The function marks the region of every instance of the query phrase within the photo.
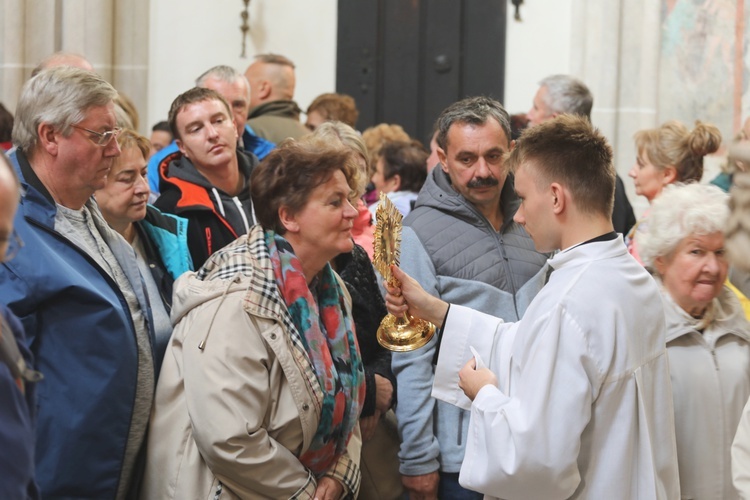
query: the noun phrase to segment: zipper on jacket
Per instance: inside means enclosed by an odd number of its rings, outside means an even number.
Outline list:
[[[458,410],[460,411],[459,416],[459,422],[458,429],[459,431],[457,435],[457,445],[459,446],[463,445],[462,444],[463,420],[465,411],[463,410]]]
[[[519,290],[515,283],[510,267],[509,261],[502,236],[504,231],[514,222],[512,218],[502,222],[499,230],[496,230],[486,217],[482,214],[472,205],[465,200],[460,201],[481,220],[485,227],[489,229],[490,233],[494,235],[496,244],[499,246],[503,263],[503,268],[510,286],[514,309],[516,316],[515,321],[521,320],[521,315],[519,314],[516,295]]]
[[[171,297],[167,297],[163,291],[165,287],[160,283],[156,285],[159,289],[159,295],[162,302],[166,311],[168,316],[171,315]],[[149,263],[149,267],[152,269],[158,266],[154,263]],[[169,275],[169,271],[166,271],[164,275],[162,275],[162,282],[164,281],[165,275]],[[152,279],[153,277],[153,271],[152,273]]]
[[[515,283],[504,243],[504,241],[501,233],[496,233],[497,240],[499,245],[502,257],[504,269],[512,291],[512,296],[515,314],[516,314],[516,321],[521,319],[518,309],[517,299],[516,295],[518,291]],[[504,223],[501,227],[501,232],[505,227]]]
[[[211,235],[211,231],[210,227],[206,227],[205,229],[205,233],[207,248],[208,256],[210,257],[213,253]]]
[[[715,368],[716,371],[719,371],[719,368],[718,361],[717,361],[715,349],[711,349],[711,352],[712,358]]]

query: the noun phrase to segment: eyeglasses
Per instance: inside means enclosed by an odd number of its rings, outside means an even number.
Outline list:
[[[20,237],[14,229],[12,233],[9,237],[4,238],[0,238],[0,244],[7,242],[7,246],[3,260],[5,262],[12,260],[18,253],[20,249],[24,246],[24,243]]]
[[[92,139],[93,142],[99,146],[105,147],[122,132],[122,128],[116,128],[112,130],[101,133],[76,125],[70,125],[74,128],[90,133],[98,138],[97,140]]]

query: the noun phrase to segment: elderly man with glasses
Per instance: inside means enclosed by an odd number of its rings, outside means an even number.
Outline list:
[[[11,159],[23,189],[14,229],[25,243],[13,260],[0,266],[0,295],[23,324],[36,363],[34,367],[46,376],[38,388],[36,478],[44,498],[79,498],[122,499],[137,488],[140,467],[138,458],[144,442],[155,385],[153,330],[150,308],[132,247],[105,222],[91,194],[104,186],[114,159],[119,156],[113,99],[118,95],[113,87],[97,75],[78,68],[60,67],[43,71],[25,83],[16,111]]]

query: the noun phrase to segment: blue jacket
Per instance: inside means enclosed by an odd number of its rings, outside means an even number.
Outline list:
[[[25,189],[14,224],[25,245],[14,259],[0,266],[0,295],[11,310],[22,321],[31,350],[36,360],[36,367],[46,378],[38,386],[36,477],[44,498],[85,498],[110,499],[115,497],[120,477],[136,392],[138,358],[134,324],[125,299],[117,284],[83,251],[54,229],[56,206],[51,196],[30,167],[22,152],[17,151],[10,156]],[[107,241],[115,256],[120,257],[133,250],[123,238]],[[150,310],[142,287],[134,287],[145,314]],[[124,272],[134,281],[133,269],[125,265]],[[150,313],[147,318],[153,341]],[[104,223],[99,213],[98,222]]]
[[[153,195],[158,195],[160,191],[159,181],[160,182],[159,166],[164,159],[171,154],[180,151],[174,139],[170,144],[153,155],[149,160],[147,168],[147,176],[150,189]],[[264,159],[275,147],[274,143],[256,135],[249,125],[245,125],[243,137],[244,152],[255,155],[260,160]]]
[[[22,326],[16,317],[0,304],[0,313],[10,331],[0,327],[0,469],[0,498],[15,499],[39,499],[39,493],[34,480],[34,431],[35,383],[29,381],[20,370],[11,368],[11,364],[15,365],[15,359],[3,359],[10,354],[20,354],[28,367],[34,366],[31,354],[26,347]],[[6,348],[8,342],[14,347]]]
[[[149,267],[151,275],[159,290],[161,299],[167,313],[171,313],[173,286],[175,280],[184,273],[194,270],[187,242],[187,231],[188,223],[187,219],[170,214],[163,213],[153,206],[148,205],[146,215],[144,219],[134,224],[142,243],[145,253],[144,257]],[[156,375],[158,376],[169,339],[169,335],[156,333],[154,344]]]
[[[168,312],[171,310],[173,282],[184,273],[195,269],[194,268],[188,246],[187,236],[188,220],[182,217],[162,212],[152,205],[148,205],[146,215],[144,219],[135,223],[136,230],[142,239],[147,261],[153,278],[162,293],[162,300]]]

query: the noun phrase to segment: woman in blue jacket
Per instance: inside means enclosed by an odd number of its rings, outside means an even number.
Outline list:
[[[106,186],[95,193],[95,197],[104,218],[113,229],[123,236],[134,249],[151,305],[156,337],[156,364],[158,368],[172,330],[169,317],[172,300],[172,287],[175,279],[193,267],[187,244],[187,220],[170,214],[166,214],[147,204],[150,192],[147,177],[147,161],[151,145],[148,139],[131,130],[126,129],[116,138],[122,153],[114,163],[108,176]]]

